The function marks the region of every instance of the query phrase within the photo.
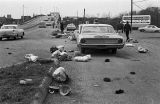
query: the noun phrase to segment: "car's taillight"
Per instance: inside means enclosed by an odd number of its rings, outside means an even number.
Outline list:
[[[119,38],[118,43],[122,43],[123,41],[124,40],[120,39]]]
[[[81,43],[85,43],[87,41],[85,39],[81,39]]]

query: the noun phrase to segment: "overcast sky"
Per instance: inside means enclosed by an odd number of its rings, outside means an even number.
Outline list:
[[[86,15],[93,16],[97,16],[108,15],[113,16],[112,17],[117,15],[120,13],[125,12],[129,12],[130,10],[130,2],[131,0],[0,0],[0,16],[5,16],[3,15],[11,14],[13,18],[20,18],[20,17],[23,13],[23,4],[24,6],[24,14],[27,15],[33,15],[33,13],[36,14],[49,14],[50,12],[57,11],[63,16],[61,17],[68,16],[76,16],[78,12],[78,16],[82,16],[83,14],[83,10],[85,7],[86,11]],[[141,8],[145,8],[149,6],[158,6],[158,0],[144,0],[145,1],[143,2],[136,2],[139,1],[143,1],[143,0],[133,0],[136,4],[133,9],[136,10],[141,10]],[[159,1],[159,8],[160,6],[160,0]],[[139,7],[135,6],[138,5]]]

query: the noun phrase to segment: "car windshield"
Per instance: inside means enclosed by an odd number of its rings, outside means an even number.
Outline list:
[[[87,26],[83,27],[82,33],[115,33],[114,29],[112,28],[114,27],[106,26]]]
[[[2,29],[16,29],[16,26],[3,26]]]

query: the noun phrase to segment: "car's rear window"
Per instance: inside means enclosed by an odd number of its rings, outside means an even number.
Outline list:
[[[108,26],[87,26],[83,27],[82,33],[115,33],[114,29],[112,28],[114,27]]]
[[[16,26],[3,26],[2,29],[16,29]]]

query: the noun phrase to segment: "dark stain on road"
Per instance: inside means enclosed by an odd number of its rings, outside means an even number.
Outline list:
[[[135,72],[130,72],[131,75],[135,75],[137,73]]]
[[[104,82],[111,82],[111,79],[106,77],[102,80],[104,80]]]
[[[110,62],[110,59],[105,59],[105,62]]]
[[[7,54],[11,55],[13,53],[10,52]]]
[[[118,90],[117,91],[116,89],[115,94],[121,94],[125,93],[124,90],[120,89]]]

